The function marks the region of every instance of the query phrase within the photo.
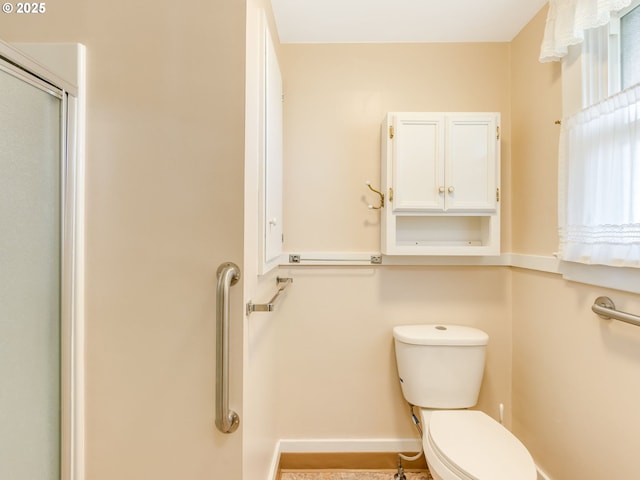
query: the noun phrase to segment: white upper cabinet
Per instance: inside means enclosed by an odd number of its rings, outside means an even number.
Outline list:
[[[407,211],[494,211],[496,206],[498,114],[454,113],[390,113],[392,145],[393,210],[398,212]]]
[[[382,126],[382,187],[387,199],[382,220],[382,249],[384,254],[413,255],[499,255],[499,229],[500,113],[468,112],[397,112],[388,114]]]

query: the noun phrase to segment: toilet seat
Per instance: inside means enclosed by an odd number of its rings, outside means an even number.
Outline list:
[[[483,412],[467,410],[444,410],[430,412],[427,434],[424,440],[442,463],[462,480],[535,480],[538,475],[532,457],[522,443],[504,427]]]

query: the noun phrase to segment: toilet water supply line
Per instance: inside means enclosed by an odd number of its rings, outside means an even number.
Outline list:
[[[424,451],[422,445],[423,431],[420,425],[420,421],[415,414],[414,410],[414,406],[409,402],[410,411],[412,419],[416,428],[419,433],[421,441],[420,444],[421,445],[420,450],[415,456],[410,457],[405,455],[401,453],[398,454],[399,459],[402,459],[406,461],[414,461],[418,459],[422,456]]]

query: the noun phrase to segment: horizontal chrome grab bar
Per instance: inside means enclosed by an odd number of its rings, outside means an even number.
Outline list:
[[[317,254],[313,257],[304,257],[299,254],[289,254],[288,262],[291,264],[299,264],[309,262],[312,264],[323,263],[331,264],[333,263],[337,264],[344,263],[355,263],[359,262],[368,263],[374,265],[378,265],[383,263],[383,259],[381,254],[378,253],[374,254],[330,254],[328,257],[321,254]]]
[[[285,277],[277,277],[276,281],[279,288],[273,297],[265,304],[255,304],[250,301],[247,303],[246,312],[248,316],[251,313],[256,311],[265,312],[269,312],[273,311],[278,300],[281,294],[282,294],[289,284],[293,282],[293,278]]]
[[[633,325],[640,326],[640,316],[616,310],[615,304],[613,302],[609,297],[601,296],[596,299],[592,307],[592,311],[597,314],[602,318],[607,319],[613,319],[628,323]]]
[[[229,292],[230,286],[234,285],[240,280],[240,270],[238,266],[229,262],[220,265],[217,271],[216,314],[216,415],[215,422],[217,429],[224,433],[232,433],[238,428],[240,419],[237,413],[229,409]]]

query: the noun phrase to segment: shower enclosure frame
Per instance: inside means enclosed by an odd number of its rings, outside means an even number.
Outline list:
[[[81,44],[24,44],[23,50],[29,50],[29,56],[16,48],[0,40],[0,61],[4,70],[44,90],[49,89],[62,99],[61,136],[61,222],[60,227],[61,237],[60,319],[60,480],[84,480],[84,351],[83,347],[84,331],[83,315],[84,245],[83,239],[84,225],[84,174],[85,74],[85,50]]]

